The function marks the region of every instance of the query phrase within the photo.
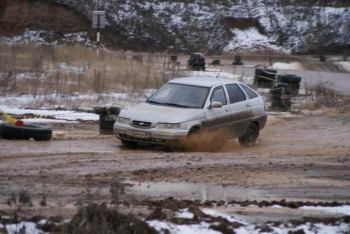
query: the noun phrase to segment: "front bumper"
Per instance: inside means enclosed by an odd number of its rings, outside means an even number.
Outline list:
[[[161,145],[167,145],[171,143],[180,141],[188,135],[188,130],[180,129],[168,129],[153,127],[155,128],[140,128],[134,127],[128,124],[120,123],[116,122],[113,127],[114,133],[117,138],[121,140],[143,143]],[[148,135],[146,136],[135,136],[135,134],[130,134],[134,132],[139,133],[144,133],[142,134],[136,134],[139,135]]]

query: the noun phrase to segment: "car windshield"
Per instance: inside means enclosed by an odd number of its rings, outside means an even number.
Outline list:
[[[203,108],[209,92],[209,88],[205,87],[195,86],[189,85],[168,83],[163,86],[153,95],[146,101],[153,104],[173,106],[177,107],[190,108]]]

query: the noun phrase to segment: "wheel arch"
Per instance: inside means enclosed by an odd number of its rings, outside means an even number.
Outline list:
[[[192,126],[188,132],[188,136],[189,135],[200,130],[201,128],[202,127],[198,124],[196,124]]]

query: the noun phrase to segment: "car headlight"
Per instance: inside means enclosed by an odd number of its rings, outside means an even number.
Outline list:
[[[129,123],[130,121],[130,119],[129,118],[119,117],[118,116],[117,122],[122,123]]]
[[[181,124],[179,123],[159,123],[156,125],[160,128],[172,129],[176,129],[181,127]]]

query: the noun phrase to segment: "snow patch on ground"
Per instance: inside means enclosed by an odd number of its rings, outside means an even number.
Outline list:
[[[189,225],[178,225],[167,222],[166,222],[154,220],[146,222],[157,231],[160,233],[164,233],[165,230],[167,230],[172,234],[220,234],[220,232],[209,229],[210,224],[203,222],[199,224]]]
[[[20,233],[27,234],[38,234],[45,233],[36,228],[36,224],[32,222],[21,222],[17,224],[9,224],[5,225],[6,233],[11,234],[16,234]]]
[[[302,230],[306,233],[311,234],[317,233],[318,234],[340,233],[344,233],[349,230],[348,224],[344,223],[339,223],[335,225],[328,225],[320,223],[309,223],[303,224],[296,226],[288,223],[277,226],[272,226],[274,225],[270,223],[265,224],[273,231],[269,232],[265,232],[263,233],[286,234]],[[221,233],[214,230],[210,229],[211,223],[202,222],[198,224],[186,225],[177,225],[166,221],[152,220],[147,222],[151,227],[155,228],[158,232],[163,233],[167,233],[167,231],[171,234],[212,234]],[[206,208],[200,209],[206,214],[215,217],[220,217],[225,219],[229,222],[239,222],[242,226],[233,230],[236,234],[257,234],[262,233],[260,228],[258,228],[262,226],[258,224],[248,223],[237,219],[233,216],[221,213],[218,211]],[[182,216],[189,218],[189,214],[194,214],[188,212],[188,208],[180,211],[176,214],[178,218],[182,218]]]
[[[97,106],[117,106],[123,108],[140,102],[144,100],[143,94],[129,93],[108,93],[98,94],[94,93],[67,95],[52,94],[46,95],[30,95],[8,96],[2,96],[0,99],[0,106],[16,107],[18,108],[47,109],[59,108],[70,109],[82,109],[91,110]]]
[[[192,219],[194,218],[194,214],[190,212],[189,212],[188,208],[184,209],[183,209],[177,212],[176,215],[177,218]]]
[[[241,220],[237,219],[232,216],[216,211],[217,210],[202,208],[204,209],[201,209],[203,213],[204,213],[213,217],[220,217],[225,219],[230,222],[238,222],[243,224],[247,224],[247,223]]]
[[[337,63],[338,65],[339,66],[343,69],[348,72],[350,72],[350,62],[349,62],[343,61],[345,62],[339,62]]]
[[[60,123],[67,124],[80,123],[77,121],[59,120],[55,119],[36,118],[32,118],[34,119],[22,119],[23,122],[27,124],[31,124],[36,123],[34,124],[48,123],[52,123],[56,124]]]
[[[303,66],[298,62],[287,63],[278,62],[276,63],[275,63],[270,67],[274,69],[291,70],[304,70]]]
[[[3,112],[15,115],[20,115],[31,114],[37,116],[49,116],[55,118],[55,119],[72,121],[76,120],[91,121],[95,121],[99,120],[99,116],[97,114],[82,112],[72,111],[66,110],[60,111],[62,110],[56,111],[58,110],[44,110],[26,109],[12,108],[5,106],[0,106],[0,110]]]
[[[301,209],[312,210],[323,211],[321,212],[331,213],[335,213],[347,215],[350,215],[350,205],[343,205],[345,206],[330,207],[312,206],[303,206],[299,208]]]

